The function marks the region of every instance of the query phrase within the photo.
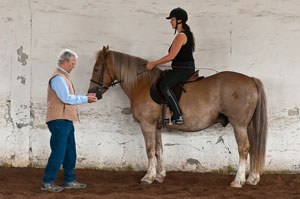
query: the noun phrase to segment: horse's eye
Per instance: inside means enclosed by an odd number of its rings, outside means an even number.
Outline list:
[[[98,72],[98,69],[96,68],[94,68],[94,72]]]

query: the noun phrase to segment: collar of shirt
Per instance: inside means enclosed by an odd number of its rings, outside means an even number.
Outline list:
[[[56,67],[67,74],[69,74],[67,71],[62,68],[58,66]]]

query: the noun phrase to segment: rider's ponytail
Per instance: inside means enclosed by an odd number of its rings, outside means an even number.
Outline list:
[[[190,29],[190,28],[186,23],[182,23],[182,26],[185,31],[189,34],[190,34],[190,36],[192,44],[192,51],[196,50],[195,49],[195,40],[193,34]]]

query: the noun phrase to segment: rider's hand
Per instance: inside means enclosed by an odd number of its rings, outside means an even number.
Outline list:
[[[155,66],[156,65],[152,62],[148,62],[146,66],[147,70],[152,70]]]
[[[88,99],[88,103],[92,103],[97,101],[96,93],[88,93],[87,95]]]

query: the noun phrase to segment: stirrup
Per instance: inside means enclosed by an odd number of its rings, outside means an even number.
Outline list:
[[[163,119],[163,123],[167,124],[172,125],[172,123],[171,118],[166,118],[168,119]]]
[[[176,119],[167,118],[169,119],[164,119],[163,122],[169,124],[169,125],[176,124],[183,124],[183,120],[182,116],[178,116],[180,117]]]

